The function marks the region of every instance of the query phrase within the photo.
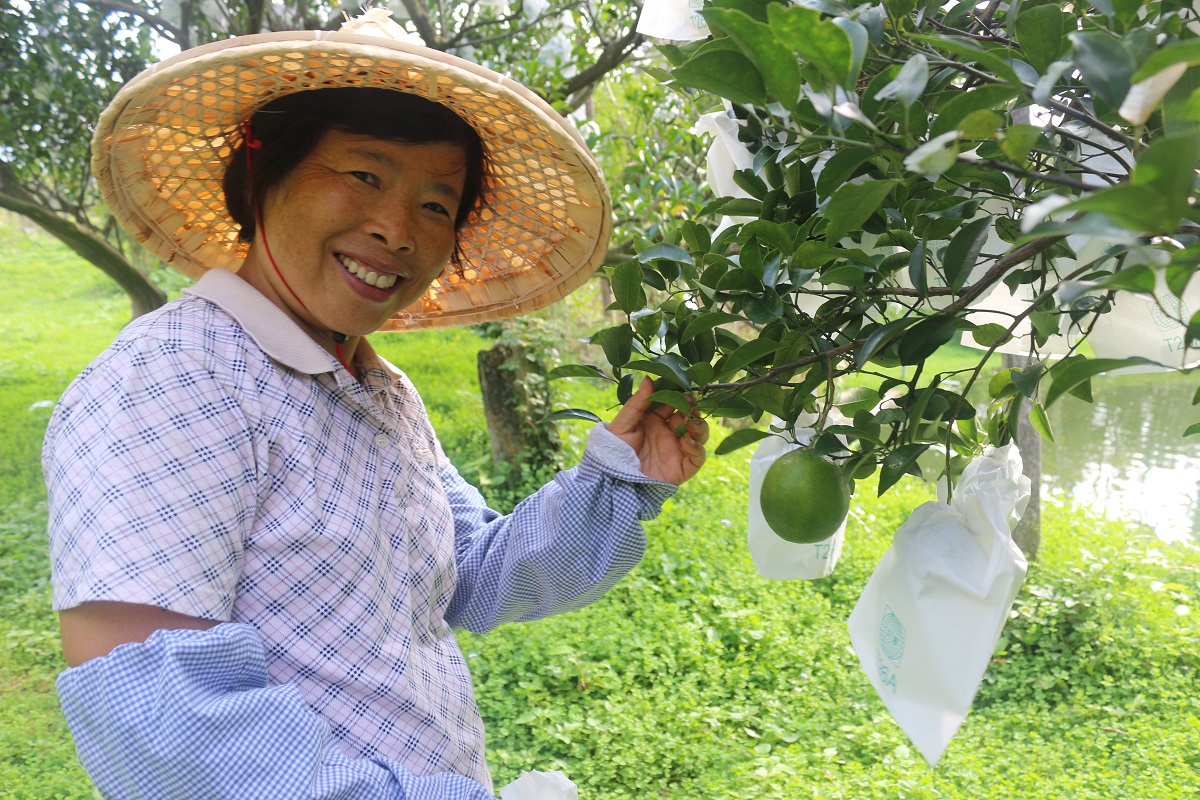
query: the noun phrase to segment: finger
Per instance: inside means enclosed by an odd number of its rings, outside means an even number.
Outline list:
[[[654,390],[653,381],[648,377],[644,377],[637,391],[629,398],[608,427],[609,431],[618,435],[628,433],[638,426],[651,406],[649,399]]]
[[[687,432],[689,436],[697,442],[702,445],[709,441],[710,433],[708,422],[702,419],[690,418],[687,424]]]

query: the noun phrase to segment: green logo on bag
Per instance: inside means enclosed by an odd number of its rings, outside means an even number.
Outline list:
[[[1162,330],[1171,330],[1181,327],[1180,320],[1187,320],[1189,316],[1189,310],[1186,304],[1179,298],[1172,294],[1167,294],[1152,301],[1147,302],[1146,306],[1153,322]]]
[[[904,653],[906,638],[906,632],[902,623],[890,608],[885,606],[885,610],[881,620],[880,629],[880,644],[883,654],[892,662],[898,665]]]

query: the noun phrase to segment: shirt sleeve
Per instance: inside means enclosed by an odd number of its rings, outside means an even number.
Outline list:
[[[452,510],[455,527],[457,582],[445,619],[452,625],[481,633],[506,622],[531,620],[583,607],[601,597],[641,560],[646,539],[640,522],[655,517],[678,487],[642,475],[634,450],[600,424],[592,432],[579,466],[563,472],[505,516],[488,508],[479,492],[450,466],[443,469],[442,478]]]
[[[380,758],[349,759],[338,750],[328,725],[311,710],[293,685],[268,685],[264,648],[253,626],[225,623],[206,631],[157,631],[146,642],[122,645],[109,654],[63,672],[56,681],[59,697],[82,764],[103,797],[124,800],[158,800],[181,797],[222,800],[494,800],[489,791],[468,778],[450,772],[418,777],[393,760]]]
[[[43,450],[43,463],[49,498],[49,531],[55,610],[69,608],[90,600],[111,600],[153,605],[196,617],[229,620],[245,540],[254,515],[263,471],[256,461],[255,437],[242,401],[199,355],[174,343],[141,336],[112,351],[86,371],[65,393],[49,426]]]

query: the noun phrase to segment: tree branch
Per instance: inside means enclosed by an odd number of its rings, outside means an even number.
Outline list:
[[[136,5],[116,0],[82,0],[85,4],[98,9],[105,9],[129,14],[142,19],[168,38],[178,44],[188,39],[184,31],[164,18]]]
[[[965,309],[1013,267],[1030,259],[1051,247],[1066,237],[1061,235],[1040,238],[1015,249],[997,261],[980,280],[962,290],[957,300],[938,312],[937,316],[949,316]],[[742,389],[771,381],[776,376],[828,359],[835,359],[850,353],[865,343],[867,339],[857,339],[846,344],[782,365],[774,367],[762,375],[750,380],[729,383],[707,384],[696,388],[702,393],[727,389]],[[908,290],[897,289],[893,290],[876,290],[875,294],[882,296],[902,295],[908,297]],[[888,344],[884,342],[880,350]]]
[[[0,160],[0,206],[30,219],[118,283],[130,299],[133,316],[139,316],[164,304],[167,299],[165,293],[146,278],[117,250],[97,236],[71,221],[60,217],[23,189],[12,165]]]

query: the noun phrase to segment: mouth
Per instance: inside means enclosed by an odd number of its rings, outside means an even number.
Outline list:
[[[334,254],[337,259],[347,271],[366,284],[381,290],[391,289],[396,283],[399,276],[388,273],[379,273],[361,265],[352,257],[340,254]]]

